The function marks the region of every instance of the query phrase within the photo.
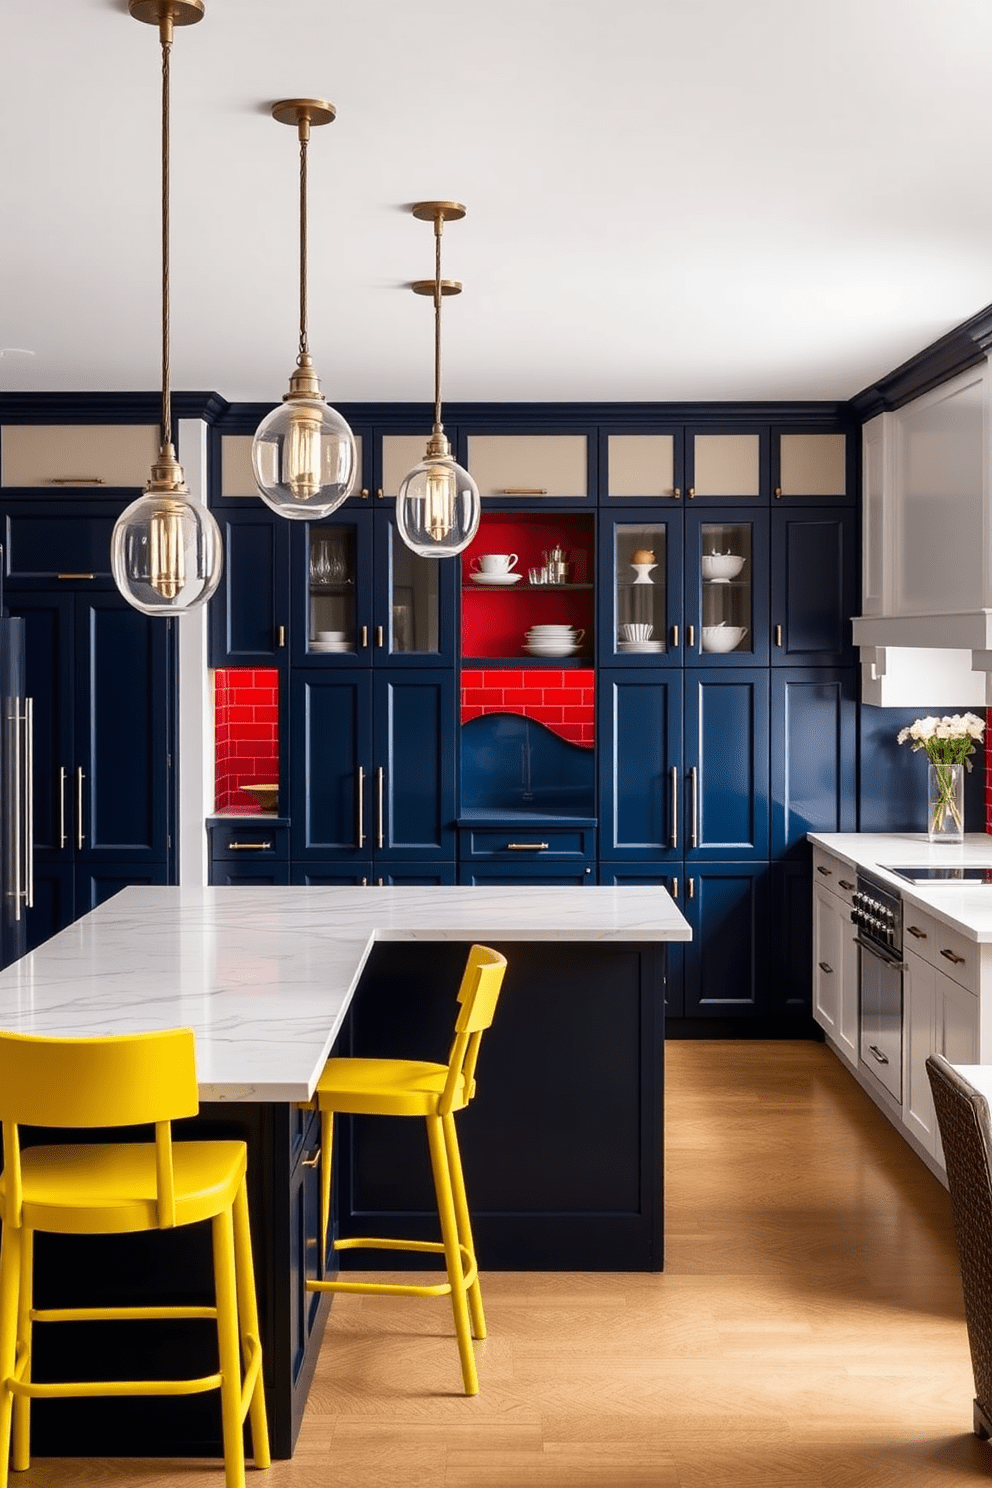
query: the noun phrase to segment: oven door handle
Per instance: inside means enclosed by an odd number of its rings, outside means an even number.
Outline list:
[[[862,950],[866,951],[892,970],[899,971],[907,971],[907,963],[887,955],[877,946],[863,939],[860,935],[855,935],[855,942]]]

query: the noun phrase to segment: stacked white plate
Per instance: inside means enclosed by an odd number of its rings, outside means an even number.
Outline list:
[[[565,624],[533,625],[526,633],[524,649],[530,654],[536,657],[557,658],[571,656],[577,652],[584,635],[582,631],[576,632],[572,626]]]
[[[311,639],[308,648],[311,652],[332,653],[347,653],[354,650],[353,642],[349,640],[322,641]]]
[[[627,653],[657,653],[665,650],[663,641],[649,640],[631,641],[619,640],[617,644],[617,651]]]
[[[470,576],[473,582],[488,586],[508,586],[513,585],[521,581],[523,574],[510,572],[488,573],[472,572]]]

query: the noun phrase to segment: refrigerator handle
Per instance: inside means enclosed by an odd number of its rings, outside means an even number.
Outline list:
[[[65,849],[67,845],[65,801],[65,792],[67,776],[66,768],[62,766],[59,770],[59,849]]]
[[[76,809],[77,831],[77,849],[81,850],[85,847],[83,825],[83,813],[84,793],[83,788],[85,776],[81,765],[76,772]]]
[[[33,804],[34,795],[33,784],[34,762],[33,739],[33,698],[28,696],[25,700],[25,774],[24,797],[25,867],[25,904],[27,909],[34,908],[34,872],[33,859],[34,849]]]
[[[13,794],[13,818],[8,827],[9,837],[12,847],[12,865],[13,885],[9,895],[13,900],[15,924],[21,921],[23,889],[23,869],[22,856],[23,842],[21,825],[22,817],[22,771],[21,748],[22,744],[20,708],[14,701],[8,710],[8,723],[13,756],[8,777],[11,783]]]

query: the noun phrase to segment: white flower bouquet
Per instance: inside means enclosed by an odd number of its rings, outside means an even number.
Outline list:
[[[959,772],[952,767],[963,765],[969,771],[973,768],[969,757],[974,753],[976,743],[983,739],[985,722],[975,714],[969,713],[939,717],[929,716],[919,719],[898,733],[898,744],[910,741],[913,751],[924,750],[933,768],[934,792],[930,805],[930,836],[943,832],[945,822],[949,817],[957,833],[963,833],[963,812],[956,787],[956,780]]]

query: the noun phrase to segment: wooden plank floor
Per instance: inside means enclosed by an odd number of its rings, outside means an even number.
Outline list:
[[[483,1277],[490,1336],[480,1349],[482,1390],[476,1399],[463,1398],[447,1301],[340,1298],[335,1300],[296,1457],[247,1482],[276,1488],[628,1488],[946,1488],[992,1478],[992,1447],[971,1435],[972,1381],[947,1195],[826,1049],[811,1043],[675,1043],[667,1047],[667,1262],[664,1274],[488,1274]],[[218,1463],[38,1460],[12,1483],[29,1488],[164,1488],[224,1482]]]

